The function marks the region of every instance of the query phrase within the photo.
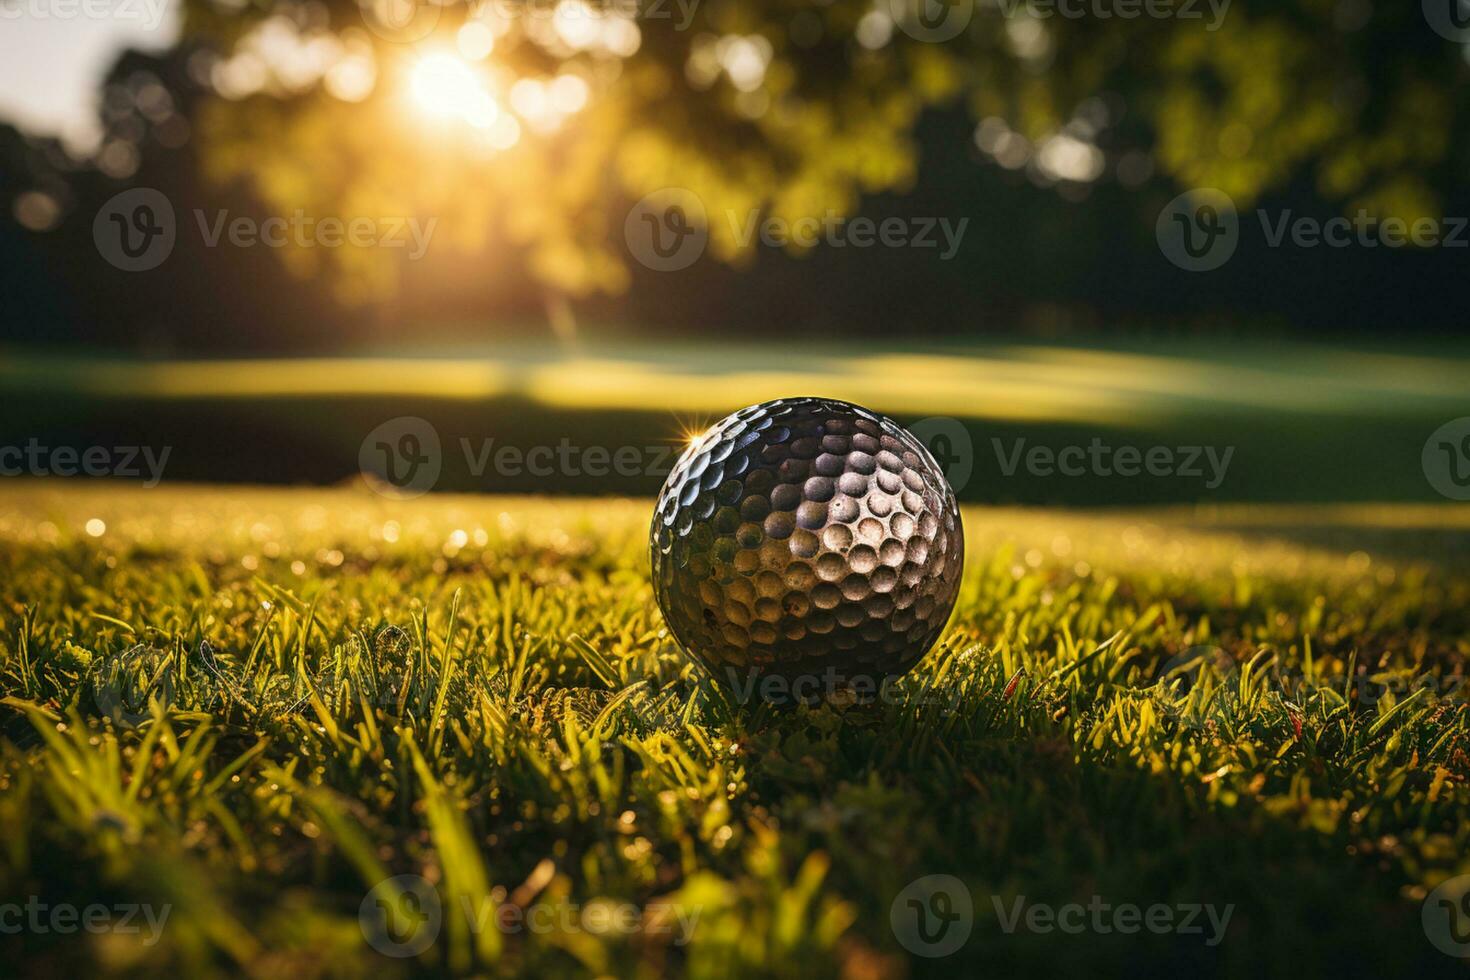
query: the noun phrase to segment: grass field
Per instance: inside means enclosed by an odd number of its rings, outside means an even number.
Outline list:
[[[1298,341],[1115,341],[1106,346],[1001,342],[930,344],[792,341],[773,356],[771,344],[592,340],[571,351],[547,344],[497,344],[465,350],[422,349],[408,327],[398,350],[320,358],[157,359],[0,350],[0,447],[26,445],[167,447],[169,481],[334,485],[357,474],[364,437],[390,418],[415,415],[431,422],[443,443],[441,491],[646,496],[656,494],[668,472],[657,453],[741,406],[802,393],[853,400],[910,424],[927,417],[951,417],[964,425],[968,445],[955,445],[974,475],[956,487],[961,500],[973,503],[1082,506],[1225,502],[1286,503],[1332,501],[1427,503],[1442,499],[1425,478],[1421,454],[1430,433],[1463,414],[1470,383],[1470,350],[1463,341],[1393,345],[1391,350]],[[1004,464],[1010,446],[1087,446],[1095,437],[1110,446],[1200,446],[1231,454],[1228,471],[1214,482],[1180,475],[1062,478]],[[536,474],[473,466],[471,456],[488,442],[521,450],[569,441],[580,448],[637,448],[650,462],[635,472],[591,474],[577,467]]]
[[[958,608],[941,645],[880,704],[775,711],[736,704],[704,682],[665,638],[646,574],[647,501],[436,496],[396,503],[357,489],[300,491],[11,482],[0,493],[0,955],[23,974],[338,976],[401,972],[648,976],[1160,975],[1309,976],[1444,975],[1460,965],[1430,942],[1425,895],[1470,869],[1470,717],[1460,685],[1470,644],[1470,507],[1428,506],[1118,511],[966,510],[968,569]],[[911,883],[932,874],[957,877],[974,907],[969,938],[943,959],[895,927]],[[157,929],[9,930],[3,903],[148,905]],[[1228,919],[1168,933],[1105,917],[1068,932],[1015,910],[1068,905],[1177,909],[1208,906]],[[438,933],[415,958],[386,957],[366,940],[383,914],[396,941]]]

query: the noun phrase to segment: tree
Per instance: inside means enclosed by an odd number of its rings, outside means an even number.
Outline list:
[[[978,147],[992,160],[1076,196],[1099,180],[1143,181],[1153,172],[1183,188],[1215,186],[1245,205],[1272,187],[1305,178],[1331,202],[1410,218],[1433,213],[1451,167],[1459,117],[1454,83],[1466,71],[1460,42],[1445,39],[1415,5],[1371,5],[1365,0],[1293,0],[1254,10],[1222,0],[996,0],[977,7],[972,0],[849,0],[485,0],[414,4],[407,0],[313,0],[264,8],[225,0],[187,0],[186,39],[215,51],[199,68],[215,92],[196,112],[200,159],[212,180],[247,179],[267,205],[285,214],[433,218],[437,246],[479,250],[489,243],[526,250],[533,273],[556,291],[574,294],[625,289],[627,252],[621,236],[631,203],[666,188],[680,188],[701,205],[713,254],[738,263],[751,247],[733,216],[756,212],[790,221],[849,214],[864,194],[910,188],[920,175],[913,126],[926,107],[960,101],[976,116]],[[345,293],[363,299],[393,290],[396,254],[380,248],[288,250],[288,261],[303,271],[328,260]]]

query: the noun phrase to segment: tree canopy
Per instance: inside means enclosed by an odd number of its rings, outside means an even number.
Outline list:
[[[678,187],[698,196],[708,216],[757,212],[789,221],[851,214],[865,195],[911,188],[922,167],[914,126],[931,106],[962,106],[974,116],[977,165],[1005,167],[1078,198],[1100,181],[1218,188],[1244,206],[1271,188],[1304,181],[1334,205],[1411,218],[1435,213],[1463,133],[1455,82],[1467,68],[1462,43],[1416,4],[1374,5],[1368,0],[1297,0],[1247,7],[1227,0],[804,0],[487,0],[417,4],[404,0],[313,0],[265,5],[245,0],[186,0],[185,44],[200,46],[190,70],[213,91],[198,107],[194,130],[207,177],[248,182],[266,205],[284,214],[433,216],[437,246],[476,252],[491,242],[524,250],[533,274],[560,293],[618,292],[629,283],[622,227],[631,203],[659,189]],[[345,291],[362,299],[393,290],[396,256],[378,249],[290,251],[288,261],[303,271],[324,260]],[[750,247],[734,222],[708,217],[709,249],[719,259],[738,263]]]

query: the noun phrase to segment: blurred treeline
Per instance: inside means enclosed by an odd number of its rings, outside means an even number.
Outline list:
[[[1326,218],[1363,209],[1378,217],[1467,216],[1465,46],[1434,31],[1419,3],[1313,0],[1198,8],[1203,19],[1062,18],[1012,0],[973,7],[964,31],[944,41],[918,40],[934,27],[897,1],[707,0],[677,4],[488,3],[360,8],[353,0],[259,3],[187,0],[183,40],[163,56],[123,55],[100,93],[105,137],[94,159],[71,159],[59,146],[0,127],[0,341],[165,352],[432,346],[546,332],[546,320],[578,319],[586,330],[737,336],[920,337],[1083,334],[1116,330],[1443,333],[1463,324],[1465,248],[1269,248],[1253,209]],[[193,212],[236,215],[419,216],[438,222],[429,255],[416,263],[388,250],[205,247]],[[970,219],[957,256],[941,262],[935,249],[740,247],[727,213],[799,218],[828,214]],[[1201,275],[1174,268],[1155,243],[1154,220],[1168,200],[1190,187],[1220,187],[1242,208],[1240,249],[1226,267]],[[103,201],[132,185],[162,189],[178,213],[178,246],[162,268],[130,275],[107,266],[92,243],[92,221]],[[621,237],[631,203],[667,185],[693,190],[709,211],[709,252],[689,269],[663,274],[638,265]],[[416,63],[444,52],[465,62],[499,103],[492,147],[477,126],[428,123],[409,97]],[[562,78],[576,78],[576,106],[550,113],[534,97]]]

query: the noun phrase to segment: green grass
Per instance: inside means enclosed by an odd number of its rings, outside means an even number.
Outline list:
[[[793,342],[773,358],[770,344],[589,340],[574,351],[523,342],[465,350],[424,349],[407,327],[397,351],[321,358],[155,359],[0,350],[0,445],[169,446],[169,480],[335,484],[357,473],[363,438],[393,416],[420,416],[436,427],[443,449],[442,491],[646,496],[656,494],[666,474],[655,453],[748,403],[800,394],[850,399],[910,424],[933,415],[961,420],[972,444],[952,447],[974,465],[959,498],[973,503],[1083,506],[1221,502],[1435,502],[1441,499],[1425,477],[1421,451],[1433,431],[1464,413],[1464,394],[1470,387],[1470,350],[1462,341],[1399,345],[1392,351],[1325,343],[1132,340],[1096,347],[993,342],[960,344]],[[1187,475],[1063,478],[1004,465],[1013,448],[1087,446],[1095,438],[1110,447],[1192,446],[1232,452],[1228,474],[1216,485]],[[489,440],[524,451],[538,445],[649,449],[646,468],[621,474],[499,472],[474,468],[464,446],[479,449]]]
[[[779,711],[731,706],[666,640],[646,575],[647,501],[436,497],[398,504],[358,490],[276,491],[166,487],[150,491],[35,483],[0,488],[0,901],[169,905],[161,935],[0,933],[0,956],[19,974],[342,976],[400,972],[634,976],[1171,975],[1439,975],[1457,966],[1426,939],[1420,909],[1427,891],[1470,868],[1470,719],[1457,688],[1470,647],[1470,510],[1446,506],[1130,512],[966,511],[968,566],[959,606],[943,641],[885,704]],[[1021,895],[1030,903],[1233,904],[1225,936],[1004,931],[1001,921]],[[974,896],[974,930],[959,953],[935,961],[909,955],[890,927],[890,904],[913,879],[954,874]],[[357,911],[375,884],[408,873],[433,881],[446,913],[440,936],[416,959],[387,959],[365,943]],[[647,928],[631,933],[473,929],[459,910],[601,908],[626,901]],[[1182,651],[1204,645],[1227,653],[1196,671],[1172,669]],[[678,943],[678,916],[692,922],[691,943]]]

